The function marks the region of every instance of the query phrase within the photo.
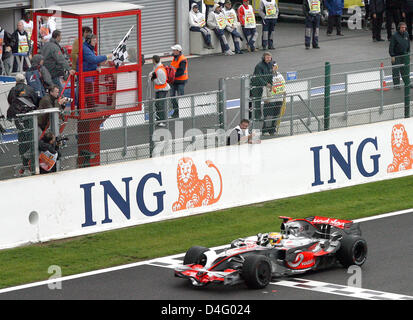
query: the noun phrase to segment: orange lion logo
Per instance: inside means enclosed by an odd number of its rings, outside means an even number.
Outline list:
[[[192,159],[193,158],[185,157],[179,160],[177,170],[177,181],[179,193],[179,197],[177,201],[173,203],[172,208],[173,211],[177,211],[192,208],[203,206],[211,205],[219,201],[222,194],[222,177],[217,167],[210,161],[206,161],[207,167],[213,167],[217,172],[219,176],[221,186],[219,194],[217,198],[214,198],[214,186],[211,178],[207,174],[201,181],[198,177],[197,169]]]
[[[407,170],[412,168],[413,158],[413,146],[409,144],[407,133],[403,124],[397,124],[393,126],[391,140],[393,156],[393,162],[387,167],[387,172],[397,172],[403,170]]]

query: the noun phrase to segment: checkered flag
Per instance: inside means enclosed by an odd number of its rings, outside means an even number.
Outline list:
[[[127,42],[129,38],[129,36],[134,26],[132,26],[122,40],[118,45],[112,52],[113,56],[112,55],[112,60],[114,63],[116,68],[118,68],[122,63],[126,61],[128,57],[127,48]]]

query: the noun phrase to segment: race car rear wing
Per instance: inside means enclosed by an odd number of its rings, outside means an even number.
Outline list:
[[[311,222],[315,225],[323,224],[326,225],[326,224],[335,227],[342,229],[346,229],[350,228],[353,224],[353,221],[326,217],[314,216],[316,217],[309,217],[305,219]]]

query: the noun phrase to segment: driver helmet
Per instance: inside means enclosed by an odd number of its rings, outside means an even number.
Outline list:
[[[272,232],[268,234],[268,236],[269,244],[273,246],[281,242],[282,236],[280,233],[276,232]]]

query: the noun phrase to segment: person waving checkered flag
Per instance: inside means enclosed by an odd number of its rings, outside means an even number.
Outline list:
[[[125,62],[128,57],[127,48],[127,42],[129,38],[129,36],[134,26],[132,26],[122,40],[118,45],[112,52],[113,56],[112,55],[112,60],[115,64],[116,69],[117,68],[124,62]]]

